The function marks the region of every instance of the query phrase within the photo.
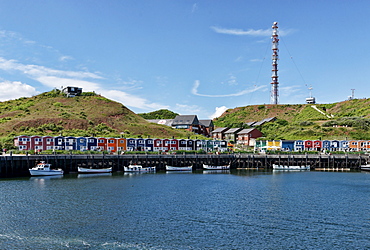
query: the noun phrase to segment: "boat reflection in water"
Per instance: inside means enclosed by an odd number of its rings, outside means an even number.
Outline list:
[[[89,173],[91,174],[78,174],[77,178],[83,178],[98,177],[107,177],[112,176],[112,173],[92,173],[94,174]]]
[[[203,172],[203,174],[230,174],[230,170],[208,170],[204,169]]]

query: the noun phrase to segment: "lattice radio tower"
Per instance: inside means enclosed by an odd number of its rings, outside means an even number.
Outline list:
[[[278,33],[278,29],[277,22],[274,22],[272,28],[272,38],[271,36],[272,42],[272,74],[271,79],[272,77],[271,88],[271,104],[277,104],[279,103],[278,96],[278,83],[279,85],[278,78],[278,53],[279,51],[278,46],[279,42]]]

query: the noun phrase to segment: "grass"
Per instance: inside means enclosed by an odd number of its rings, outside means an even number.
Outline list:
[[[271,123],[258,127],[264,135],[266,139],[289,139],[293,140],[298,139],[370,139],[370,99],[355,99],[353,100],[329,104],[316,104],[316,107],[327,115],[334,115],[334,117],[329,118],[311,107],[312,105],[305,104],[289,105],[254,105],[227,110],[222,116],[214,120],[215,127],[246,127],[245,123],[255,121],[259,121],[269,117],[275,117],[284,122],[277,122]]]
[[[143,118],[136,114],[120,103],[108,99],[102,96],[94,94],[85,95],[72,98],[67,98],[59,90],[54,90],[36,96],[3,102],[0,102],[0,147],[11,148],[14,136],[21,135],[50,135],[55,136],[62,134],[65,136],[95,136],[118,137],[123,135],[135,138],[136,137],[169,138],[186,138],[196,136],[192,133],[173,129],[167,126],[150,123]]]

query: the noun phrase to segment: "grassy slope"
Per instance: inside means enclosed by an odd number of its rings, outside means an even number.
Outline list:
[[[361,119],[367,121],[370,117],[370,99],[356,99],[354,100],[330,104],[316,104],[317,108],[328,114],[333,114],[334,117],[329,118],[315,110],[309,105],[304,104],[292,105],[254,105],[227,110],[221,117],[217,118],[214,122],[217,127],[225,127],[223,126],[235,127],[242,126],[243,123],[254,121],[258,121],[270,117],[277,117],[279,122],[269,123],[259,128],[263,132],[267,139],[349,139],[370,139],[369,129],[367,126],[357,127],[327,127],[322,125],[329,121],[334,121],[344,117],[361,117]]]
[[[29,98],[22,98],[4,102],[0,102],[0,136],[4,145],[4,138],[8,138],[8,142],[14,136],[23,134],[28,135],[59,135],[59,134],[75,136],[110,136],[119,137],[122,132],[128,137],[148,136],[160,138],[168,137],[185,138],[193,134],[182,131],[173,129],[167,126],[150,123],[121,104],[97,95],[93,96],[81,96],[73,98],[67,98],[53,92],[48,92]]]

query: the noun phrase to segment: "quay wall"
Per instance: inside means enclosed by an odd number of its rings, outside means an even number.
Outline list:
[[[360,169],[360,166],[370,161],[369,156],[363,155],[311,155],[307,154],[303,155],[269,155],[247,154],[222,154],[218,155],[212,154],[188,154],[174,155],[152,154],[137,154],[115,155],[102,154],[98,155],[75,155],[71,154],[61,155],[39,155],[10,155],[0,156],[0,178],[29,176],[28,169],[34,167],[39,161],[44,161],[52,164],[53,168],[62,168],[66,173],[77,172],[77,167],[98,168],[103,168],[112,167],[114,171],[123,171],[124,166],[131,164],[140,164],[144,166],[156,166],[158,170],[165,170],[165,165],[182,166],[192,165],[194,169],[202,169],[202,164],[219,165],[224,165],[231,164],[231,169],[242,168],[263,168],[272,169],[272,164],[287,165],[310,165],[312,169]]]

